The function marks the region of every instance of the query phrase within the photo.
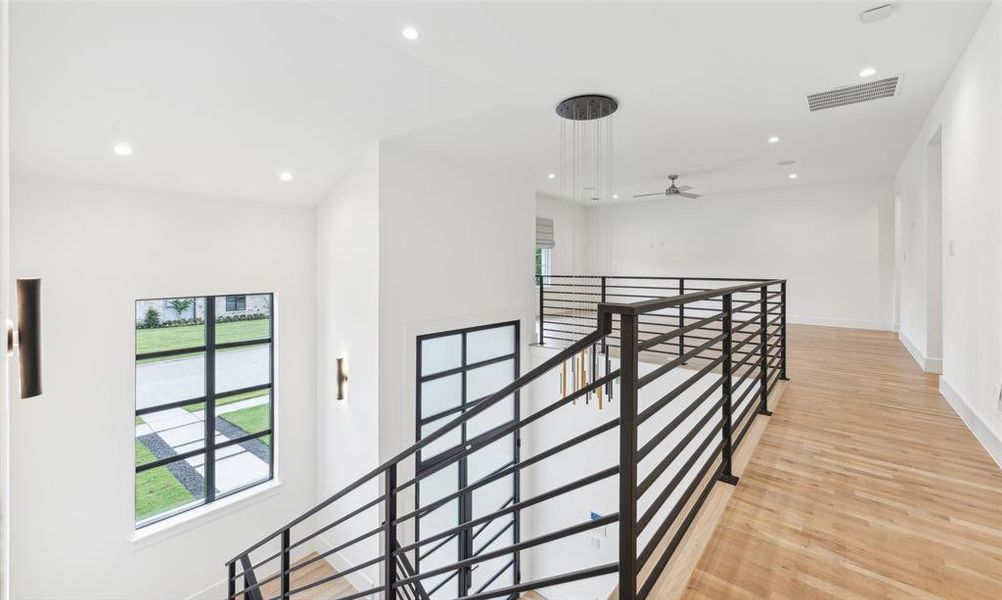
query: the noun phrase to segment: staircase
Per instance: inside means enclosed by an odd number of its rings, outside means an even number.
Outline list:
[[[441,581],[456,581],[465,599],[509,598],[591,578],[604,598],[612,590],[622,600],[647,600],[716,482],[735,485],[731,459],[757,414],[768,414],[768,395],[786,374],[786,280],[743,280],[699,278],[639,278],[588,276],[547,276],[539,279],[539,344],[553,355],[522,376],[252,546],[227,562],[228,599],[263,600],[309,597],[333,582],[353,581],[336,597],[434,600],[458,595]],[[597,424],[540,449],[522,447],[511,462],[439,498],[421,497],[420,487],[475,453],[489,452],[491,443],[580,416],[571,411],[598,410]],[[528,472],[571,458],[575,466],[522,498],[523,485],[515,484],[515,496],[497,510],[416,535],[418,521],[438,515],[505,477],[520,481]],[[428,468],[418,469],[421,455],[500,402],[527,391],[533,395],[534,408],[473,438]],[[541,572],[525,559],[574,539],[582,542],[611,526],[619,533],[614,560],[603,560],[595,553],[561,551],[561,558],[577,564]],[[613,488],[617,511],[577,520],[564,506],[577,493],[597,497]],[[310,582],[293,581],[293,576],[317,560],[334,559],[348,549],[367,556]],[[613,444],[604,464],[578,460],[585,446],[605,440]],[[433,550],[447,544],[465,545],[469,550],[460,560],[427,560]],[[566,521],[518,526],[520,516],[536,514],[546,508]],[[471,573],[491,562],[504,566],[473,583]],[[487,540],[477,550],[472,540],[485,531]],[[315,550],[322,538],[338,540],[321,550]],[[317,553],[295,563],[292,557]]]

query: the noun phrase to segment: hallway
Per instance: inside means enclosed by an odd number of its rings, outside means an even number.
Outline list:
[[[750,598],[1002,598],[1002,472],[937,391],[938,377],[923,373],[892,333],[791,325],[788,386],[689,582],[685,599]]]

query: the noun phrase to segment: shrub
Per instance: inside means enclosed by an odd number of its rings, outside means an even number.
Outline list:
[[[144,319],[143,324],[145,328],[153,328],[161,326],[160,317],[160,312],[155,308],[151,307],[146,310]]]

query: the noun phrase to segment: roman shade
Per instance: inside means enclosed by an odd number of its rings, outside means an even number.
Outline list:
[[[537,248],[553,248],[555,245],[553,219],[536,217],[536,227],[535,244]]]

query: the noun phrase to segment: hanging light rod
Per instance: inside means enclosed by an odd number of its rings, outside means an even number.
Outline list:
[[[615,113],[618,108],[618,102],[610,96],[598,94],[586,94],[568,98],[560,102],[556,108],[556,112],[561,118],[577,121],[589,121],[603,118]]]

